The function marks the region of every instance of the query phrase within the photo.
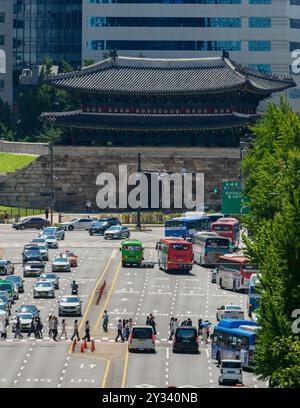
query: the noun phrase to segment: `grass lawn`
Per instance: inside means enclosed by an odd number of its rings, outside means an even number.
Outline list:
[[[22,168],[30,163],[38,157],[39,156],[29,155],[16,154],[6,153],[0,153],[0,173],[13,172],[17,170]]]

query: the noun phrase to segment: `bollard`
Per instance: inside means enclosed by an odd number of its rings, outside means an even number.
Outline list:
[[[83,342],[84,346],[84,349],[87,349],[87,341],[85,337],[84,339],[84,344]]]
[[[93,338],[91,340],[91,350],[93,353],[96,349],[95,346],[95,342]]]
[[[84,344],[85,343],[81,342],[81,347],[80,352],[83,353],[84,353]]]

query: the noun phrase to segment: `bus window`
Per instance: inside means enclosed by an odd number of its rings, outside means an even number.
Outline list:
[[[172,244],[171,247],[174,250],[187,250],[189,249],[189,245],[185,244],[177,243],[176,244]]]

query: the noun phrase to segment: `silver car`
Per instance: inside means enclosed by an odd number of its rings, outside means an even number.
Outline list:
[[[130,236],[130,232],[128,228],[123,226],[118,225],[108,228],[104,233],[104,239],[116,239],[129,238]]]
[[[64,240],[65,236],[65,230],[61,227],[47,227],[42,230],[39,236],[45,238],[49,236],[56,236],[54,237],[58,240]]]
[[[93,219],[91,218],[81,218],[77,219],[73,219],[72,221],[68,222],[61,223],[61,227],[65,230],[71,231],[76,230],[89,230],[90,227],[93,221]]]
[[[40,275],[40,277],[39,281],[46,281],[52,283],[56,290],[60,289],[59,288],[59,278],[56,273],[44,273]]]
[[[16,323],[17,321],[17,317],[21,318],[20,319],[21,328],[21,332],[27,332],[30,330],[31,326],[32,318],[33,318],[33,314],[29,313],[17,313],[17,315],[13,318],[12,323],[12,331],[15,332]]]
[[[57,249],[58,247],[58,243],[56,237],[53,235],[49,235],[48,237],[47,235],[45,239],[48,246],[48,248]]]
[[[0,275],[10,275],[14,273],[14,267],[11,261],[2,259],[0,261]]]
[[[61,316],[67,315],[70,316],[81,316],[82,312],[82,302],[78,296],[74,296],[70,295],[72,296],[65,296],[59,301],[58,308],[58,315]]]
[[[71,269],[69,261],[67,258],[59,257],[55,258],[54,257],[52,264],[52,272],[60,271],[63,272],[71,272]]]
[[[51,282],[43,281],[38,281],[33,287],[33,298],[55,298],[55,290],[54,286]]]
[[[30,261],[25,264],[23,270],[23,276],[26,277],[38,277],[43,273],[45,269],[45,265],[43,262],[39,261]]]

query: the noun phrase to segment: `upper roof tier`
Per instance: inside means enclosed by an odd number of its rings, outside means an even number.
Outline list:
[[[50,84],[61,89],[83,93],[111,94],[168,95],[217,93],[229,91],[244,90],[266,96],[296,85],[291,78],[280,78],[273,75],[263,74],[258,71],[238,65],[225,57],[182,59],[159,59],[139,58],[115,56],[74,72],[50,76],[45,80]]]

